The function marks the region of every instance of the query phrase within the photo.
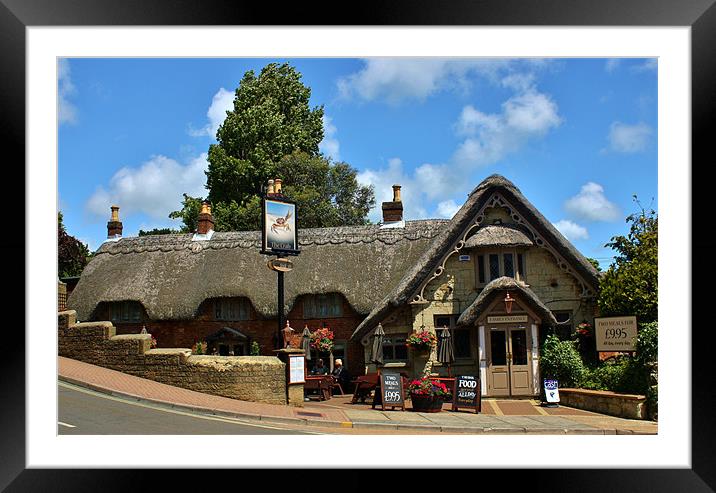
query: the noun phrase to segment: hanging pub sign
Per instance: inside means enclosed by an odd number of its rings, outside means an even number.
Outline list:
[[[296,204],[283,197],[271,196],[262,198],[262,249],[261,253],[271,255],[299,255],[298,245],[296,211]]]
[[[625,316],[621,317],[609,317],[595,318],[595,325],[596,347],[597,351],[602,352],[620,351],[627,352],[636,351],[637,325],[636,316]]]
[[[474,408],[477,413],[481,412],[481,391],[480,380],[474,376],[470,375],[459,375],[455,377],[453,393],[452,411],[456,411],[460,408]]]
[[[402,376],[397,373],[386,372],[380,375],[380,390],[376,389],[372,406],[374,409],[377,404],[382,405],[382,411],[387,407],[395,408],[399,407],[405,412],[405,403]]]

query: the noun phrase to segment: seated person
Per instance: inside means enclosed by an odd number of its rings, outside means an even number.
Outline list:
[[[312,372],[313,375],[327,375],[327,369],[324,365],[323,360],[319,358],[317,361],[315,366]]]
[[[337,381],[341,386],[341,387],[345,392],[348,387],[351,379],[347,369],[343,365],[341,359],[336,359],[334,363],[334,369],[332,375]]]

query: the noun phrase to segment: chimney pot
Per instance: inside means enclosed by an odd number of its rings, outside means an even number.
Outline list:
[[[108,232],[107,239],[121,237],[123,228],[122,222],[119,219],[119,206],[111,206],[111,219],[107,224]]]
[[[393,201],[389,202],[382,202],[383,221],[384,223],[399,222],[403,220],[403,206],[400,195],[401,185],[393,185]]]
[[[268,181],[268,185],[267,194],[271,194],[275,193],[274,190],[274,181],[273,179],[269,179]]]
[[[274,186],[275,192],[276,194],[280,194],[282,193],[281,189],[282,185],[282,179],[278,178],[276,178],[274,182]]]
[[[213,230],[214,222],[213,216],[211,212],[210,202],[206,200],[202,202],[202,208],[198,218],[197,233],[198,234],[206,235]]]

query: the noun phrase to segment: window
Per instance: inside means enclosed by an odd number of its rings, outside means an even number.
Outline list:
[[[303,302],[304,319],[329,318],[336,318],[342,316],[342,296],[338,293],[330,293],[326,294],[319,294],[306,297]]]
[[[109,303],[109,314],[110,320],[114,323],[140,322],[142,319],[142,315],[143,309],[141,304],[135,301],[125,301],[121,302]]]
[[[247,298],[221,298],[214,301],[215,315],[215,320],[224,320],[228,321],[249,320],[250,308]]]
[[[435,324],[437,335],[440,336],[440,329],[444,327],[449,327],[453,346],[453,352],[455,359],[469,359],[473,357],[470,333],[472,329],[468,328],[456,328],[457,315],[449,316],[435,316]]]
[[[512,251],[490,253],[476,256],[477,276],[477,285],[481,287],[493,280],[499,277],[503,276],[516,278],[519,273],[520,279],[525,280],[525,254]]]
[[[407,361],[408,359],[408,354],[407,347],[405,344],[407,337],[403,336],[385,335],[383,341],[383,358],[384,362]]]

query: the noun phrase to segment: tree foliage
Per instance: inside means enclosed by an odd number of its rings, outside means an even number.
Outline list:
[[[210,145],[208,155],[207,187],[210,191],[208,199],[214,204],[235,202],[239,206],[243,206],[260,192],[267,180],[277,176],[277,165],[283,157],[297,151],[301,151],[311,156],[317,156],[323,136],[323,107],[309,108],[311,90],[301,83],[301,74],[288,64],[278,64],[272,63],[263,68],[258,78],[252,70],[245,73],[235,94],[234,109],[228,112],[225,120],[216,133],[217,143]]]
[[[181,231],[169,228],[155,228],[151,230],[144,230],[140,229],[138,235],[139,236],[161,235],[172,234],[176,234],[181,232]]]
[[[658,316],[658,216],[654,210],[646,210],[640,207],[640,212],[627,216],[626,221],[631,224],[629,234],[625,236],[614,236],[607,245],[619,253],[614,262],[606,272],[600,284],[599,307],[602,316],[621,315],[636,315],[639,323],[656,321]],[[639,204],[635,195],[634,200]]]
[[[89,260],[90,254],[88,246],[74,237],[68,234],[63,223],[63,217],[61,211],[58,214],[58,277],[68,277],[79,276]]]
[[[282,192],[297,203],[297,217],[301,228],[367,224],[367,214],[375,204],[373,186],[362,186],[358,183],[356,170],[344,162],[334,162],[319,153],[319,145],[323,137],[323,106],[309,108],[311,90],[301,83],[301,74],[288,64],[273,64],[265,66],[258,77],[251,70],[245,74],[235,94],[234,106],[217,132],[217,143],[210,146],[208,154],[207,187],[214,217],[216,231],[239,231],[260,229],[262,189],[271,178],[281,178],[284,184]],[[185,195],[182,210],[171,213],[169,217],[183,220],[182,232],[192,232],[196,230],[202,199]]]

